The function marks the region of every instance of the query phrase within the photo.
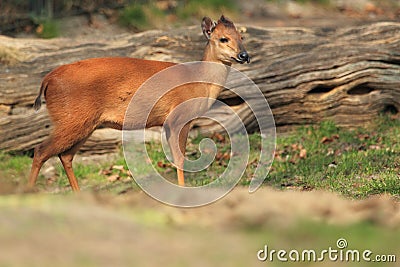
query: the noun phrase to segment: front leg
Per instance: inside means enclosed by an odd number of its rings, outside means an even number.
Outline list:
[[[190,128],[190,123],[183,125],[170,125],[166,126],[166,137],[170,148],[174,163],[177,169],[178,185],[181,186],[185,186],[184,175],[184,165],[186,146],[187,139]]]

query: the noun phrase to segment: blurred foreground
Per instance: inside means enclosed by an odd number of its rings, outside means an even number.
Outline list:
[[[385,195],[361,201],[346,200],[330,193],[320,192],[278,192],[263,188],[251,195],[245,187],[238,187],[222,200],[205,207],[193,209],[178,209],[166,206],[151,199],[142,192],[131,193],[118,197],[107,195],[88,194],[56,196],[43,194],[39,195],[3,196],[0,200],[0,252],[0,266],[188,266],[279,266],[283,265],[276,259],[272,262],[260,262],[257,258],[257,252],[268,245],[270,249],[300,250],[312,249],[319,251],[330,247],[337,249],[336,241],[341,238],[345,238],[348,244],[347,249],[362,251],[368,249],[375,255],[394,255],[399,258],[400,245],[398,241],[400,237],[400,204],[395,202]],[[297,262],[296,266],[368,266],[374,263],[358,262],[332,262],[327,258],[322,262]],[[385,266],[397,266],[396,263],[385,263]]]

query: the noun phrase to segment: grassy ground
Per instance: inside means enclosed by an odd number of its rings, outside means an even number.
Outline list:
[[[52,172],[51,165],[46,165],[38,181],[39,194],[17,194],[0,196],[0,250],[8,253],[0,253],[0,266],[159,266],[287,266],[275,257],[274,262],[257,260],[257,252],[268,246],[269,250],[315,250],[318,256],[324,249],[372,251],[371,259],[375,260],[376,255],[399,258],[400,221],[398,163],[400,122],[385,115],[365,129],[343,130],[329,121],[313,127],[302,127],[292,133],[278,134],[274,164],[264,186],[253,194],[249,194],[246,187],[253,171],[259,141],[257,134],[250,137],[252,147],[250,163],[239,186],[224,198],[213,204],[198,209],[179,209],[163,205],[151,199],[137,188],[129,174],[122,155],[106,163],[75,164],[75,170],[84,193],[77,195],[70,194],[68,183],[62,168],[58,164]],[[2,153],[0,157],[0,192],[4,194],[13,192],[26,182],[32,158],[25,156],[18,156]],[[200,175],[187,175],[189,183],[196,185],[209,181],[223,171],[229,159],[229,141],[225,136],[213,135],[219,151],[216,162]],[[175,171],[162,154],[160,144],[149,142],[148,147],[154,166],[170,179],[175,179]],[[331,260],[326,256],[323,261],[297,261],[294,266],[378,266],[376,262]],[[200,138],[196,138],[188,144],[189,157],[196,158],[199,154],[197,148]],[[349,245],[345,249],[338,249],[336,241],[344,237]],[[379,266],[397,266],[393,258],[389,258],[391,262],[379,263]]]
[[[337,127],[333,122],[324,122],[317,126],[311,126],[301,127],[293,133],[278,134],[274,162],[265,184],[278,189],[312,190],[319,189],[336,192],[347,197],[356,198],[363,198],[377,194],[388,194],[400,198],[400,164],[398,160],[400,153],[400,146],[398,140],[400,133],[400,122],[388,116],[383,116],[368,127],[350,130]],[[127,190],[127,188],[136,188],[127,167],[121,151],[119,156],[110,162],[91,164],[75,163],[75,172],[83,188],[116,192]],[[218,150],[215,162],[207,169],[198,173],[186,173],[188,185],[197,186],[206,184],[221,175],[230,160],[230,152],[229,139],[221,135],[215,135],[211,137],[217,145]],[[3,179],[3,183],[17,185],[24,184],[30,167],[31,159],[26,156],[13,156],[2,153],[0,157],[0,175]],[[163,154],[161,144],[153,142],[147,144],[147,150],[155,168],[173,183],[177,172]],[[56,172],[52,175],[40,176],[38,183],[43,190],[50,191],[61,188],[68,191],[68,181],[61,165],[56,163]],[[241,185],[248,185],[257,164],[259,137],[256,133],[250,136],[251,151],[248,166],[243,177],[240,182]],[[187,149],[188,158],[194,159],[200,156],[198,145],[202,138],[198,137],[188,142]]]
[[[289,135],[278,139],[278,143],[274,165],[268,180],[268,184],[283,188],[297,187],[305,190],[322,189],[338,192],[343,195],[355,198],[360,198],[375,194],[388,193],[396,197],[400,197],[399,160],[400,147],[398,141],[400,126],[399,121],[385,116],[376,121],[367,129],[344,130],[337,127],[332,122],[324,122],[318,127],[304,127],[298,130],[296,134]]]
[[[398,143],[398,138],[400,134],[400,122],[389,117],[383,116],[369,127],[351,130],[338,128],[333,122],[324,122],[317,126],[301,127],[296,131],[288,134],[278,135],[274,164],[264,184],[283,190],[287,189],[306,190],[321,189],[336,192],[345,196],[355,198],[364,198],[371,195],[387,193],[398,198],[400,194],[400,164],[398,160],[400,153],[400,147]],[[212,138],[217,142],[219,151],[216,162],[207,170],[199,174],[188,176],[189,180],[196,185],[207,179],[206,177],[215,177],[223,172],[229,160],[229,140],[224,138]],[[255,168],[259,144],[259,136],[255,134],[250,137],[251,148],[249,164],[244,176],[239,184],[247,185]],[[156,159],[163,164],[157,165],[161,172],[160,166],[170,166],[162,159]],[[193,157],[200,156],[192,151],[191,153]],[[192,144],[196,144],[199,140],[193,140]],[[204,176],[203,180],[198,178]]]

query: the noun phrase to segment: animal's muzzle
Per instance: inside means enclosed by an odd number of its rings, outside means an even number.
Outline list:
[[[247,52],[248,51],[241,51],[237,56],[240,62],[240,63],[244,63],[245,62],[250,63],[250,57]]]

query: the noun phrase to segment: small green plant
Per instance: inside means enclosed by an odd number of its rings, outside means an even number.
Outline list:
[[[328,0],[296,0],[296,2],[303,3],[313,3],[325,5],[329,4],[332,1]]]
[[[235,14],[238,8],[235,0],[207,0],[203,1],[197,0],[189,0],[187,1],[177,1],[176,4],[168,7],[158,6],[156,1],[138,1],[128,6],[121,11],[119,18],[119,23],[124,26],[136,31],[147,30],[145,29],[164,27],[172,23],[174,24],[183,23],[193,23],[195,19],[197,21],[206,15],[217,18],[222,14],[228,15],[230,16]]]
[[[205,1],[197,0],[190,0],[180,4],[177,8],[176,13],[179,18],[185,20],[189,19],[193,17],[197,19],[202,17],[206,15],[212,17],[218,17],[222,14],[231,13],[229,14],[235,13],[238,9],[236,2],[233,0],[203,0]]]
[[[54,38],[59,36],[60,34],[59,25],[57,21],[56,20],[48,19],[43,19],[45,20],[40,20],[39,25],[36,29],[36,32],[39,37],[46,39]]]
[[[133,4],[123,9],[119,17],[119,21],[121,25],[130,28],[137,30],[141,29],[147,26],[148,26],[149,22],[145,12],[143,6],[138,4]]]
[[[294,0],[294,2],[297,2],[302,4],[309,3],[313,3],[323,5],[327,5],[331,4],[331,0]],[[273,2],[284,3],[288,1],[284,0],[266,0],[269,2]]]

